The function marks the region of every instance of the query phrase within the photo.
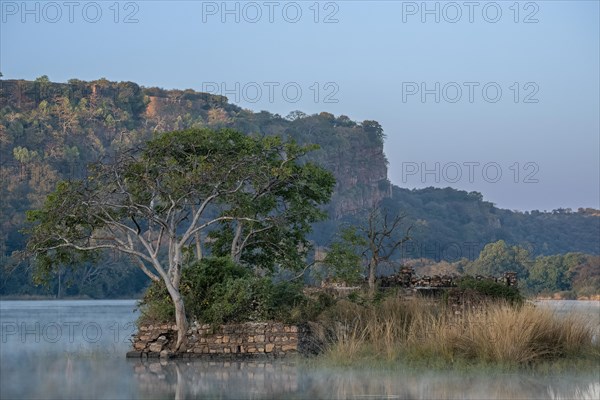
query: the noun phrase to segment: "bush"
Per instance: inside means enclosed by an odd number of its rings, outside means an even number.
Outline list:
[[[222,295],[223,287],[228,285],[230,282],[246,278],[250,278],[252,275],[251,271],[235,263],[230,259],[226,257],[210,257],[194,263],[184,268],[182,272],[182,276],[180,288],[189,318],[201,319],[206,310]]]
[[[493,300],[503,300],[508,302],[511,304],[523,304],[524,298],[516,287],[509,287],[504,284],[496,282],[495,281],[486,279],[478,280],[472,277],[464,277],[459,281],[457,286],[458,290],[471,290],[480,294]]]
[[[233,322],[276,320],[284,322],[298,322],[306,319],[313,314],[314,305],[302,292],[302,284],[287,282],[274,283],[270,278],[257,276],[250,270],[235,263],[226,257],[209,257],[183,268],[180,288],[184,301],[188,318],[205,323],[218,324]],[[169,322],[174,320],[174,308],[165,286],[162,282],[153,282],[145,294],[139,305],[142,312],[140,323]]]
[[[153,281],[148,288],[141,299],[138,303],[138,308],[140,312],[140,316],[138,319],[138,323],[142,325],[145,324],[169,322],[175,320],[175,310],[171,301],[171,299],[165,286],[162,282],[155,282]]]

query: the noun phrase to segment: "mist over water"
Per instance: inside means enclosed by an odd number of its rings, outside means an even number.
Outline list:
[[[454,371],[398,370],[393,371],[364,369],[318,368],[298,366],[292,363],[276,362],[272,363],[258,362],[178,362],[139,363],[136,367],[136,378],[140,383],[140,392],[144,397],[175,398],[202,398],[209,397],[235,399],[275,398],[280,399],[512,399],[599,399],[600,387],[597,376],[542,376],[500,373],[495,374],[485,373],[469,374]]]
[[[450,370],[434,371],[399,368],[392,371],[363,368],[329,368],[311,366],[292,360],[223,362],[209,361],[193,361],[127,360],[124,353],[131,348],[129,340],[134,331],[135,301],[0,301],[0,399],[130,399],[199,398],[252,399],[271,398],[302,399],[338,398],[359,399],[385,398],[396,399],[600,399],[600,368],[592,371],[554,375],[530,373],[468,373]],[[549,302],[542,305],[556,307],[562,313],[582,308],[593,319],[596,315],[600,322],[600,302]]]
[[[125,354],[131,347],[130,337],[136,330],[134,322],[138,315],[134,311],[136,302],[132,300],[74,300],[70,301],[0,301],[0,399],[34,399],[81,398],[100,399],[137,398],[137,389],[131,367],[126,361]]]

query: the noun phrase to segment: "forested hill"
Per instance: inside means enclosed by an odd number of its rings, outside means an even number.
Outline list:
[[[581,209],[574,211],[567,209],[560,209],[549,212],[532,211],[528,212],[519,212],[496,208],[492,203],[485,201],[480,193],[461,191],[450,188],[429,188],[417,190],[411,190],[393,186],[393,197],[382,202],[385,207],[396,212],[404,212],[411,218],[416,228],[413,234],[417,243],[425,249],[412,247],[414,254],[406,254],[411,257],[436,258],[428,256],[427,251],[431,252],[437,247],[437,258],[450,261],[456,258],[456,253],[459,248],[462,256],[471,259],[477,256],[487,243],[503,240],[508,243],[521,245],[529,250],[531,256],[562,254],[570,252],[579,252],[600,255],[600,211],[593,209]],[[471,254],[471,248],[477,251]]]
[[[313,236],[320,245],[327,245],[340,220],[356,218],[361,211],[370,207],[384,205],[392,211],[405,211],[418,228],[415,232],[417,242],[432,244],[475,242],[481,244],[500,239],[515,243],[535,243],[536,254],[552,254],[576,251],[598,254],[600,239],[600,212],[593,210],[520,213],[499,209],[484,201],[479,193],[468,193],[451,189],[409,190],[391,186],[387,178],[387,161],[383,151],[384,132],[376,121],[356,122],[344,115],[336,116],[326,112],[309,116],[297,110],[285,117],[267,112],[253,112],[229,103],[225,97],[187,90],[165,90],[158,88],[145,88],[131,82],[111,82],[104,79],[88,82],[73,79],[66,83],[52,83],[44,76],[35,81],[13,80],[0,80],[0,252],[3,266],[12,265],[11,253],[24,247],[24,238],[18,231],[23,227],[26,210],[39,206],[48,193],[60,179],[83,177],[88,163],[119,150],[140,144],[158,132],[196,127],[233,128],[243,132],[292,138],[301,143],[317,143],[322,148],[309,156],[333,172],[337,181],[336,190],[328,210],[332,220],[321,224]]]
[[[0,80],[0,175],[1,179],[0,250],[5,264],[12,252],[24,248],[24,238],[19,231],[24,225],[25,211],[39,206],[47,194],[60,179],[84,177],[87,163],[93,162],[120,149],[130,148],[144,142],[158,132],[198,127],[233,128],[243,132],[264,135],[279,135],[298,142],[319,144],[321,148],[308,156],[334,173],[337,184],[328,212],[334,219],[377,205],[390,193],[391,187],[387,177],[387,161],[383,152],[383,130],[376,121],[354,122],[344,115],[336,117],[326,112],[310,116],[298,111],[284,117],[264,111],[256,113],[229,103],[225,97],[187,90],[165,90],[157,88],[144,88],[132,82],[111,82],[104,79],[90,82],[71,80],[66,84],[50,82],[45,76],[34,81],[14,80]]]

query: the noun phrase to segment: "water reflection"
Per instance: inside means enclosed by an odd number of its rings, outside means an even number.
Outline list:
[[[135,376],[140,394],[145,398],[170,398],[181,399],[214,396],[221,398],[289,398],[291,394],[302,394],[303,398],[307,398],[299,384],[300,379],[298,367],[292,363],[280,362],[248,362],[176,361],[144,361],[135,363],[134,368]]]
[[[491,375],[481,373],[467,374],[454,371],[416,371],[412,370],[380,371],[365,369],[343,369],[311,368],[295,365],[290,362],[253,362],[157,361],[138,361],[133,366],[140,395],[145,398],[166,398],[185,399],[200,398],[245,399],[279,398],[294,399],[356,399],[377,398],[402,399],[599,399],[600,383],[594,371],[586,376],[541,376],[499,373]]]

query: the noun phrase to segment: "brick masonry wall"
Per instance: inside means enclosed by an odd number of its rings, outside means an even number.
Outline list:
[[[187,332],[187,341],[186,348],[175,353],[173,349],[177,334],[177,327],[173,325],[158,325],[140,326],[138,331],[133,340],[133,351],[126,353],[129,358],[146,357],[193,358],[197,357],[214,358],[230,358],[283,357],[295,354],[307,354],[316,352],[309,328],[305,325],[289,325],[273,322],[260,322],[256,323],[233,324],[217,326],[193,323]]]

